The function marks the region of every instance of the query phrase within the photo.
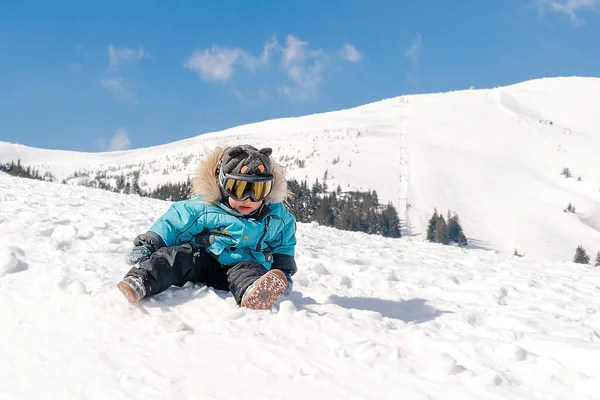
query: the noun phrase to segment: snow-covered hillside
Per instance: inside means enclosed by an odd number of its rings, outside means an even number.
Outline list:
[[[275,156],[286,168],[288,176],[311,183],[328,171],[328,186],[333,189],[339,184],[342,189],[376,189],[382,203],[393,202],[406,222],[412,240],[422,239],[428,220],[436,207],[444,215],[448,210],[457,211],[471,246],[512,253],[516,250],[528,258],[572,260],[576,246],[581,245],[593,255],[600,250],[600,157],[600,78],[555,78],[536,80],[500,88],[398,97],[351,109],[302,117],[273,120],[233,128],[155,147],[110,153],[83,153],[37,149],[8,143],[0,143],[0,163],[20,159],[24,165],[34,165],[74,184],[100,175],[111,177],[140,170],[142,184],[149,188],[168,181],[183,181],[193,173],[195,162],[214,145],[244,142],[273,147]],[[563,212],[570,202],[576,208],[576,214]],[[560,174],[567,167],[574,176],[568,179]]]
[[[0,399],[308,399],[450,399],[600,399],[600,278],[597,268],[565,262],[535,262],[493,252],[371,236],[307,224],[298,225],[297,265],[294,293],[268,312],[237,308],[230,294],[190,284],[182,288],[172,288],[134,308],[129,305],[114,286],[128,269],[123,260],[134,236],[143,231],[170,206],[167,202],[98,190],[0,175]]]

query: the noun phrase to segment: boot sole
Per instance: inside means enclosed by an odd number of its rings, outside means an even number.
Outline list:
[[[137,303],[139,299],[138,298],[136,293],[134,289],[129,286],[126,282],[120,281],[117,285],[117,287],[130,303],[133,304]]]
[[[251,309],[260,310],[266,310],[283,294],[287,286],[287,279],[284,273],[279,270],[270,270],[260,278],[256,287],[244,297],[241,303],[241,306]]]

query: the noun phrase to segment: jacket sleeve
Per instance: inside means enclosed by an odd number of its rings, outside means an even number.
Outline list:
[[[194,236],[202,231],[203,227],[201,215],[203,214],[197,203],[187,200],[174,202],[169,209],[153,223],[146,235],[156,234],[162,240],[165,246],[172,246],[190,242]]]
[[[279,254],[273,254],[273,262],[270,269],[278,269],[283,271],[289,279],[297,272],[297,266],[294,257],[289,255]]]
[[[283,218],[284,224],[279,239],[270,245],[273,253],[273,261],[271,268],[282,270],[289,277],[293,275],[297,272],[297,267],[294,256],[295,256],[296,236],[296,222],[294,217],[288,210]]]
[[[134,246],[144,246],[148,248],[152,252],[154,252],[160,248],[166,246],[164,240],[157,234],[153,232],[149,231],[139,235],[134,239]]]

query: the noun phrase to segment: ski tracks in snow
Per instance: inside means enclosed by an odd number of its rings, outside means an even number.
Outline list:
[[[123,261],[133,239],[166,210],[170,203],[101,191],[0,176],[0,310],[4,323],[0,333],[0,397],[80,399],[176,398],[180,399],[247,398],[391,398],[436,399],[458,398],[489,399],[594,399],[600,384],[600,311],[596,300],[600,292],[600,281],[594,269],[574,264],[524,260],[479,250],[467,251],[453,247],[340,231],[315,224],[298,224],[297,260],[299,268],[293,293],[268,312],[237,308],[231,294],[196,284],[171,289],[131,307],[114,287],[129,267]]]

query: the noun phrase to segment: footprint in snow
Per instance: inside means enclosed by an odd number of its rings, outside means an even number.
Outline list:
[[[339,282],[340,286],[344,286],[348,288],[351,288],[352,286],[352,282],[350,278],[344,275],[339,278]]]
[[[20,272],[24,271],[28,269],[28,264],[24,261],[25,255],[24,251],[18,247],[14,246],[10,246],[6,247],[0,247],[0,278],[8,274]]]
[[[314,273],[315,272],[321,275],[329,275],[331,274],[327,268],[322,263],[318,263],[313,266]]]

